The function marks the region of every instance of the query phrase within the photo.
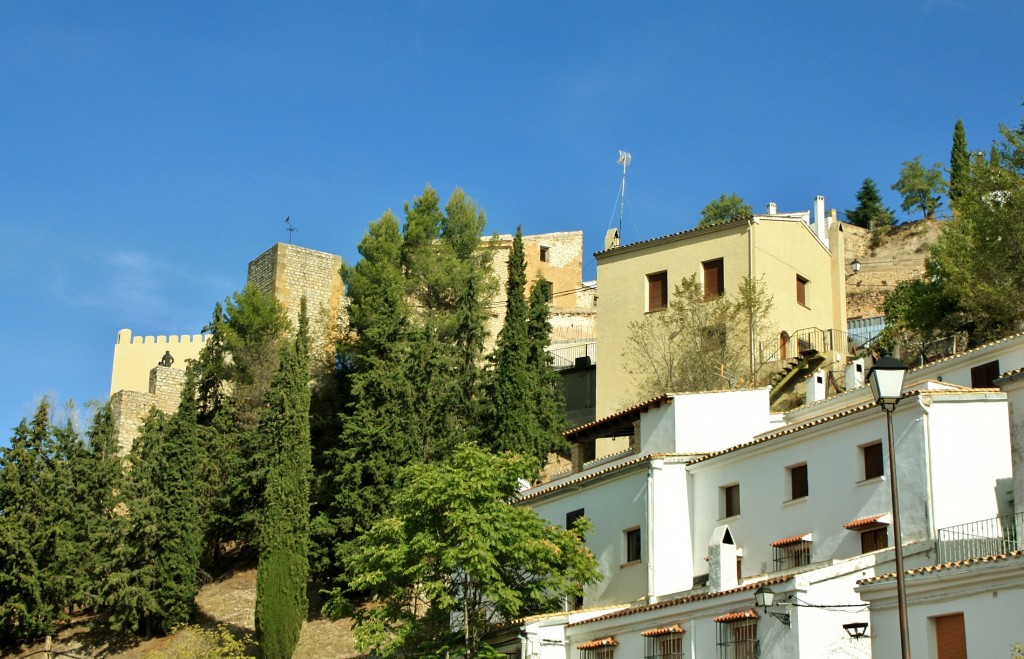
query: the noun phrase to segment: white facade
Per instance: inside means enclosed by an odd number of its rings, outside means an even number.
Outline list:
[[[580,645],[614,641],[616,657],[644,657],[645,636],[678,627],[684,656],[714,657],[729,634],[753,634],[761,657],[870,656],[870,642],[850,640],[841,625],[868,619],[855,588],[857,583],[894,570],[885,416],[873,403],[862,402],[815,416],[802,407],[785,426],[769,412],[766,390],[666,396],[568,433],[578,445],[615,436],[628,451],[578,464],[576,472],[523,492],[523,502],[553,524],[562,526],[581,511],[594,525],[585,541],[598,558],[605,580],[588,588],[582,606],[595,617],[566,624],[562,657],[581,657]],[[995,390],[974,390],[938,382],[923,382],[897,406],[894,418],[906,563],[910,568],[934,564],[937,529],[1005,514],[1011,473],[1007,395]],[[772,611],[790,615],[789,626],[753,607],[753,592],[765,583],[787,602]],[[864,550],[862,531],[884,538],[879,549]],[[877,451],[879,473],[869,474],[871,450]],[[623,607],[608,614],[605,607]]]

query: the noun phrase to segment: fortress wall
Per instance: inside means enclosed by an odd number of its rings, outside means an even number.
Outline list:
[[[111,415],[114,425],[114,433],[121,453],[125,454],[129,452],[135,439],[139,436],[140,427],[145,417],[153,406],[155,397],[151,393],[126,390],[122,390],[113,394],[110,399]]]
[[[149,375],[152,368],[158,364],[168,350],[174,359],[174,366],[183,370],[188,359],[197,359],[208,337],[202,334],[188,335],[153,336],[133,336],[130,329],[118,330],[114,352],[110,391],[111,395],[119,391],[147,392],[149,388]]]

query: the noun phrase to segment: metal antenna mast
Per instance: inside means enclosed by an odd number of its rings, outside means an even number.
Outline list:
[[[631,154],[625,151],[619,150],[619,154],[617,164],[622,165],[622,171],[623,171],[621,188],[620,193],[620,210],[619,233],[620,237],[622,234],[622,223],[624,212],[624,204],[626,188],[626,169],[631,163]]]
[[[297,227],[294,226],[290,221],[290,216],[287,216],[284,221],[287,226],[288,235],[289,239],[289,244],[292,244],[292,236],[293,232],[298,231]]]

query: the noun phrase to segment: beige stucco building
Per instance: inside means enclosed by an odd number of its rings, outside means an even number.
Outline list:
[[[823,197],[818,196],[813,211],[779,214],[771,203],[766,214],[622,246],[613,245],[596,254],[599,297],[597,308],[597,349],[601,357],[597,377],[597,416],[607,415],[636,403],[638,395],[628,373],[626,348],[630,332],[630,323],[644,318],[645,314],[660,313],[671,305],[671,291],[684,278],[696,274],[708,295],[735,294],[743,278],[763,279],[773,299],[773,308],[766,326],[774,328],[776,340],[757,340],[756,359],[776,360],[798,350],[793,341],[816,330],[830,332],[829,336],[846,336],[845,259],[842,224],[836,221],[834,212],[825,214]],[[845,346],[836,345],[836,350],[845,354]]]

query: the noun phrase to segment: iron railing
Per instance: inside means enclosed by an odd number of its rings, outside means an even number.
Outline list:
[[[558,370],[568,369],[574,367],[578,358],[589,357],[591,364],[596,364],[597,358],[596,342],[591,341],[587,343],[576,343],[566,346],[560,346],[554,345],[549,348],[549,353],[552,357],[552,367]]]
[[[784,344],[781,340],[764,341],[759,344],[759,363],[764,364],[790,358],[797,357],[802,353],[810,351],[825,352],[837,352],[845,355],[852,354],[850,338],[846,331],[834,329],[822,329],[814,327],[799,330],[790,334]]]
[[[976,521],[938,530],[937,557],[940,564],[987,556],[999,555],[1023,549],[1022,540],[1024,536],[1024,513]]]

